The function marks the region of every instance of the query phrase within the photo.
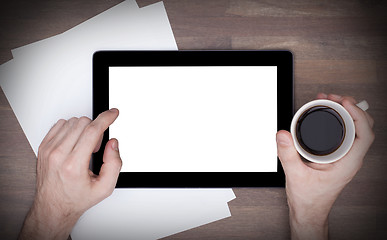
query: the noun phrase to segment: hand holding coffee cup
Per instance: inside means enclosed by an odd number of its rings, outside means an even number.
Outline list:
[[[306,159],[312,162],[324,164],[334,162],[345,156],[351,148],[355,137],[355,126],[352,117],[343,106],[333,101],[326,99],[319,99],[310,102],[301,107],[294,116],[291,125],[291,133],[296,150]],[[368,110],[368,104],[365,100],[356,105],[364,111]]]
[[[353,98],[348,96],[341,96],[330,94],[319,93],[316,99],[337,103],[327,106],[321,104],[326,102],[320,102],[308,103],[293,117],[292,134],[284,130],[277,131],[277,146],[278,156],[284,169],[286,180],[286,192],[289,208],[289,220],[292,238],[303,239],[328,239],[328,216],[333,205],[340,193],[344,188],[353,178],[362,166],[366,154],[374,140],[375,136],[372,129],[374,124],[372,117],[365,111],[369,105],[365,102],[359,103]],[[312,154],[310,159],[315,162],[303,162],[299,154],[308,152],[300,146],[296,134],[296,123],[300,119],[302,123],[314,122],[313,118],[309,119],[301,119],[302,113],[310,113],[303,116],[306,117],[316,112],[322,115],[313,114],[319,121],[321,117],[329,117],[337,122],[334,126],[339,126],[339,130],[344,128],[340,123],[345,124],[346,130],[336,135],[327,136],[340,141],[329,143],[322,148],[312,149],[317,147],[310,143],[306,135],[304,144],[310,144],[309,148],[319,152],[328,151],[336,152],[343,151],[334,158],[329,153],[325,157]],[[347,114],[337,110],[343,107],[350,115],[351,122],[345,116]],[[325,108],[312,108],[321,105],[333,110],[328,110]],[[351,137],[347,130],[348,128],[353,129]],[[318,164],[332,162],[339,159],[341,160],[330,164]],[[350,140],[348,144],[344,142],[347,137]],[[344,150],[343,146],[347,146],[350,151]],[[341,159],[339,155],[345,155]],[[304,112],[309,109],[311,112]],[[339,113],[341,118],[337,118]],[[331,114],[326,116],[322,114]],[[307,126],[299,126],[299,128]]]

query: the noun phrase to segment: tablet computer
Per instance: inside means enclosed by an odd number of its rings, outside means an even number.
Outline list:
[[[289,129],[293,113],[293,57],[290,51],[231,51],[104,51],[96,52],[93,57],[93,116],[94,120],[101,112],[114,107],[119,109],[120,115],[104,134],[100,151],[93,155],[92,166],[94,173],[98,174],[101,167],[104,147],[109,138],[117,138],[123,163],[116,187],[247,187],[284,186],[284,172],[277,157],[276,140],[276,132],[280,129]]]

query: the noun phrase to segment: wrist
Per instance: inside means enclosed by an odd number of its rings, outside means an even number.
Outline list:
[[[313,209],[299,209],[290,208],[289,213],[289,217],[291,233],[291,238],[293,239],[328,239],[328,216],[329,212],[320,211],[316,211]]]
[[[78,214],[65,209],[61,209],[60,206],[56,206],[56,202],[47,202],[43,201],[37,196],[31,208],[26,217],[23,228],[20,234],[19,239],[68,239],[70,233],[73,227],[79,218],[81,214]]]

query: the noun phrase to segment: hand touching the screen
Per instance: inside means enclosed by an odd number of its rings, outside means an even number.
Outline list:
[[[103,133],[115,120],[119,114],[116,108],[102,113],[93,121],[85,117],[79,118],[72,118],[68,121],[60,120],[55,124],[43,140],[39,148],[37,166],[37,188],[34,202],[25,220],[19,239],[67,239],[73,227],[78,219],[86,210],[110,195],[114,189],[122,163],[119,155],[117,139],[112,139],[106,144],[103,159],[103,164],[99,175],[94,175],[88,167],[92,152],[98,151],[101,144]]]
[[[286,178],[286,191],[290,214],[290,223],[292,239],[328,239],[328,216],[332,206],[342,190],[352,179],[361,167],[366,153],[374,140],[374,134],[372,130],[373,124],[373,120],[370,115],[356,106],[356,101],[351,97],[343,97],[335,95],[318,94],[318,99],[328,99],[342,104],[352,117],[354,121],[356,132],[355,140],[351,149],[343,158],[336,162],[325,165],[302,161],[293,144],[293,141],[290,133],[282,130],[277,133],[277,142],[278,154],[285,172]]]

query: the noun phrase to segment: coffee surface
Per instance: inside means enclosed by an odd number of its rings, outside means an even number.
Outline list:
[[[321,156],[330,154],[339,148],[344,138],[345,132],[345,125],[340,115],[334,110],[328,107],[324,106],[316,106],[309,109],[302,114],[299,119],[297,123],[296,129],[298,141],[302,147],[307,151],[312,154]]]

